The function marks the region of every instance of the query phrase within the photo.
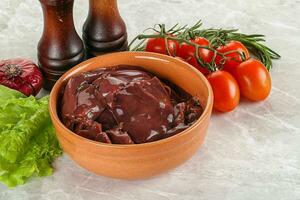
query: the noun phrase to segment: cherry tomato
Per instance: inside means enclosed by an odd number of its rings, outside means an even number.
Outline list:
[[[269,96],[271,88],[271,78],[269,73],[264,65],[260,61],[253,59],[249,59],[236,67],[233,74],[237,81],[239,85],[241,92],[242,95],[247,98],[254,101],[258,101],[266,99]]]
[[[207,68],[203,67],[200,65],[199,64],[197,61],[198,60],[194,57],[192,57],[188,60],[185,61],[187,62],[193,66],[197,69],[203,74],[205,75],[209,74],[209,70]]]
[[[195,51],[196,51],[195,47],[186,43],[182,43],[179,48],[178,54],[177,55],[185,60],[190,64],[196,68],[205,75],[209,73],[209,71],[198,63],[196,58],[195,57]],[[213,52],[209,50],[201,48],[199,48],[199,57],[206,63],[212,62],[211,61],[213,56]],[[206,39],[202,37],[197,37],[193,40],[190,41],[192,42],[202,46],[209,46],[209,41]]]
[[[218,66],[222,65],[223,63],[223,70],[233,73],[234,68],[236,67],[243,61],[241,55],[238,52],[242,53],[244,53],[246,61],[250,57],[249,52],[247,49],[241,42],[237,41],[230,41],[230,42],[224,45],[217,48],[217,51],[221,53],[225,53],[231,51],[239,51],[237,52],[235,52],[226,54],[224,60],[223,60],[221,56],[217,56],[215,61]]]
[[[162,54],[169,55],[167,50],[166,47],[166,43],[164,38],[151,38],[149,39],[148,39],[145,50],[149,52],[153,52]],[[167,43],[169,51],[171,55],[172,56],[176,56],[176,52],[177,52],[179,48],[179,44],[177,41],[173,40],[167,40]]]
[[[214,103],[213,107],[217,110],[223,112],[227,112],[231,111],[236,108],[239,102],[240,98],[240,91],[237,83],[233,76],[229,73],[225,71],[219,70],[221,71],[217,71],[213,72],[207,76],[208,81],[210,82],[214,95]]]

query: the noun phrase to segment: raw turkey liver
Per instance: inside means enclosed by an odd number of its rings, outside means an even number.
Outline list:
[[[93,140],[105,143],[124,144],[135,144],[150,142],[169,137],[187,128],[197,120],[202,113],[202,109],[197,99],[192,97],[174,84],[162,80],[150,73],[139,67],[129,66],[117,66],[90,72],[86,72],[71,78],[65,87],[62,102],[61,117],[63,122],[70,130],[83,137]]]

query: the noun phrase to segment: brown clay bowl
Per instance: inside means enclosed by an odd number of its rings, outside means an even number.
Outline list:
[[[74,161],[84,168],[97,174],[116,178],[127,179],[138,179],[150,177],[164,172],[181,164],[191,157],[197,150],[204,141],[209,123],[212,110],[213,100],[212,90],[208,82],[204,76],[190,65],[180,60],[167,56],[153,53],[139,52],[122,52],[105,55],[93,58],[81,63],[64,74],[56,83],[50,95],[50,113],[56,132],[57,137],[62,148]],[[140,66],[161,77],[165,78],[179,86],[194,96],[198,96],[204,109],[202,116],[189,128],[171,137],[150,143],[129,145],[105,144],[89,140],[74,133],[64,126],[58,116],[58,106],[62,90],[69,78],[81,72],[94,70],[99,68],[117,65],[121,64]]]

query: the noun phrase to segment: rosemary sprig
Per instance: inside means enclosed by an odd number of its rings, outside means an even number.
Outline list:
[[[239,34],[237,29],[228,30],[218,29],[208,29],[204,30],[197,30],[194,34],[197,36],[199,36],[207,38],[215,48],[221,45],[227,44],[225,43],[232,40],[238,41],[244,44],[250,51],[250,52],[263,62],[267,69],[270,70],[272,67],[272,59],[279,59],[281,56],[277,53],[262,43],[263,42],[265,42],[264,35],[256,34],[248,35],[240,33]]]

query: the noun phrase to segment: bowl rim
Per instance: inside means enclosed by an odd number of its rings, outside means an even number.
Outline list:
[[[187,134],[199,124],[205,120],[205,117],[211,113],[213,104],[213,94],[212,89],[208,81],[204,75],[192,66],[184,61],[169,56],[156,53],[148,52],[126,51],[124,52],[118,52],[102,55],[89,59],[78,64],[69,70],[62,76],[56,82],[50,93],[49,102],[49,112],[51,116],[53,125],[55,123],[61,128],[68,134],[72,137],[83,142],[100,147],[119,149],[138,148],[150,147],[170,142],[177,139],[178,137],[182,137]],[[170,137],[155,141],[146,143],[136,144],[113,144],[103,143],[91,140],[78,135],[72,131],[67,128],[62,122],[58,116],[57,111],[57,103],[53,100],[58,97],[61,87],[61,86],[67,77],[70,76],[68,79],[72,76],[68,75],[71,73],[76,73],[86,66],[87,67],[91,63],[95,62],[96,60],[100,60],[104,57],[112,57],[122,55],[127,55],[131,57],[150,57],[154,58],[173,62],[175,64],[184,66],[191,71],[201,78],[205,85],[208,92],[207,102],[202,114],[191,126],[184,130]],[[67,138],[63,134],[59,134],[63,137]]]

